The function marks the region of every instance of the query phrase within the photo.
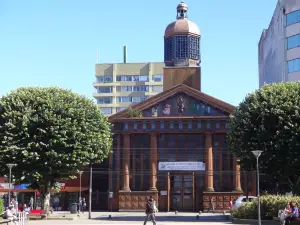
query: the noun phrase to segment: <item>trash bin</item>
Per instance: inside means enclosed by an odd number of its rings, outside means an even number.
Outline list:
[[[70,203],[69,205],[69,209],[71,214],[77,214],[77,210],[78,212],[77,207],[77,203]]]

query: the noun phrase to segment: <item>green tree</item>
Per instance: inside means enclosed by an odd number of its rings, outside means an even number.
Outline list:
[[[249,95],[236,108],[231,117],[230,126],[230,130],[228,134],[228,141],[229,149],[237,156],[241,158],[241,165],[243,169],[255,168],[255,159],[251,152],[254,150],[262,150],[263,152],[260,158],[260,172],[271,179],[274,183],[279,182],[283,188],[287,186],[296,194],[300,194],[300,98],[300,83],[288,82],[290,83],[281,83],[270,85],[265,85],[260,89]]]
[[[0,99],[0,162],[0,170],[3,174],[7,173],[6,163],[13,163],[18,165],[14,170],[14,174],[16,181],[22,183],[27,182],[31,184],[31,187],[39,190],[44,200],[43,208],[49,207],[50,192],[56,185],[56,181],[62,179],[70,179],[75,178],[78,174],[80,167],[92,163],[100,163],[107,157],[111,150],[112,139],[111,132],[111,126],[107,119],[92,101],[70,91],[54,87],[46,88],[40,88],[31,87],[27,88],[20,88],[5,96]]]

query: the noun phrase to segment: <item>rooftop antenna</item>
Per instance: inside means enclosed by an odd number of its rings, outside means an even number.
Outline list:
[[[127,46],[123,46],[123,63],[127,63]]]

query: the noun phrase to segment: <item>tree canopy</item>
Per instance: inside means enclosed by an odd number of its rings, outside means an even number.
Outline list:
[[[7,175],[6,163],[12,163],[17,164],[14,174],[16,180],[22,183],[27,182],[37,189],[43,194],[48,194],[50,189],[54,187],[57,180],[74,178],[78,173],[81,166],[91,163],[100,163],[107,157],[111,150],[112,139],[111,134],[111,127],[106,117],[102,114],[93,101],[67,90],[55,87],[43,88],[30,87],[28,88],[20,88],[1,98],[0,101],[0,162],[0,172]]]
[[[300,83],[290,82],[286,83],[281,83],[270,85],[265,85],[260,89],[249,95],[236,108],[231,117],[230,126],[230,130],[228,134],[228,144],[229,148],[236,156],[241,158],[241,165],[243,169],[247,169],[254,168],[255,159],[251,152],[254,150],[262,150],[263,152],[260,158],[260,172],[270,178],[275,182],[279,182],[282,186],[287,185],[295,193],[299,193],[300,179],[300,87]]]

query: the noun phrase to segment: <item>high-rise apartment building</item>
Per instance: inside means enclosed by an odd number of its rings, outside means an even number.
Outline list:
[[[283,82],[292,81],[300,81],[300,0],[279,0],[270,23],[268,29],[263,30],[259,43],[259,55],[258,59],[259,63],[259,86],[261,87],[265,83]]]
[[[97,91],[93,95],[101,111],[106,115],[111,115],[121,111],[129,107],[163,91],[163,72],[164,62],[132,63],[126,63],[126,48],[124,51],[124,63],[106,64],[96,64],[95,68],[96,76],[96,82],[93,84]]]

